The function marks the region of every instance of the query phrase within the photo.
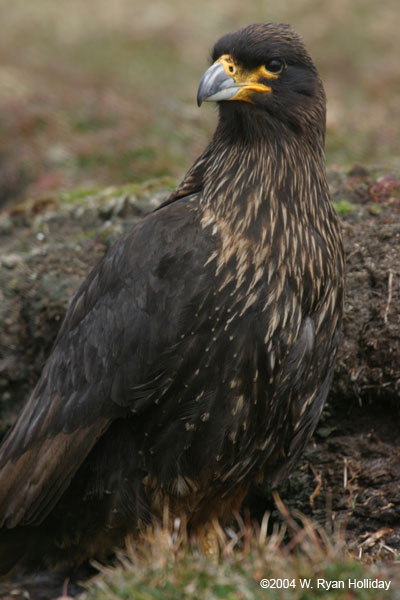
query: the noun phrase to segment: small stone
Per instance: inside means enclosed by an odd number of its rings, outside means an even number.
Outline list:
[[[19,254],[15,253],[11,253],[1,257],[1,265],[5,267],[5,268],[12,269],[22,262],[22,258]]]
[[[356,164],[351,169],[348,173],[349,178],[350,177],[365,177],[369,175],[369,172],[366,167]]]
[[[8,234],[12,231],[13,227],[13,221],[8,217],[6,217],[0,220],[0,235],[4,235]]]

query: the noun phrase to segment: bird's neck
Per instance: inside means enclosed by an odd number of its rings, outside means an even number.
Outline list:
[[[316,215],[316,206],[323,213],[331,208],[327,205],[328,191],[325,172],[323,145],[321,135],[317,132],[313,138],[299,135],[265,120],[264,119],[233,120],[221,119],[210,145],[210,161],[205,171],[203,183],[203,200],[219,218],[229,218],[236,228],[245,232],[257,229],[257,223],[261,224],[271,214],[284,209],[295,218],[301,218],[301,213],[306,214],[308,219],[320,218],[324,215]]]

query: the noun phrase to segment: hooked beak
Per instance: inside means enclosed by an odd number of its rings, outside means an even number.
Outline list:
[[[228,100],[233,98],[240,88],[233,78],[225,72],[225,68],[221,62],[217,61],[211,66],[207,70],[202,77],[199,84],[197,95],[197,103],[200,108],[203,101],[215,101]]]
[[[198,87],[197,102],[199,107],[203,101],[216,101],[237,100],[254,103],[254,93],[270,93],[273,89],[267,84],[272,80],[277,78],[277,75],[269,72],[262,65],[256,68],[249,70],[238,64],[235,61],[229,54],[225,54],[218,59],[215,63],[208,68],[201,79]]]

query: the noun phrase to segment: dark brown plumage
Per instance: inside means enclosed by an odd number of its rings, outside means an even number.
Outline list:
[[[324,165],[325,97],[320,78],[300,38],[287,25],[267,24],[246,27],[217,41],[212,63],[199,85],[198,101],[213,100],[219,103],[219,124],[210,143],[167,202],[120,240],[90,274],[74,297],[39,382],[0,452],[0,514],[3,568],[8,568],[21,557],[29,564],[78,563],[91,556],[103,556],[153,516],[159,517],[166,501],[173,515],[185,514],[191,527],[198,528],[214,517],[225,519],[241,502],[252,482],[265,480],[274,486],[288,474],[317,424],[332,378],[343,300],[343,254],[338,222],[330,201]]]

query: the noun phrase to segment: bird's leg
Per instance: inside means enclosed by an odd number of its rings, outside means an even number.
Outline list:
[[[219,557],[220,549],[224,544],[225,536],[222,528],[217,518],[213,518],[212,520],[208,521],[200,527],[200,526],[196,529],[195,536],[201,548],[206,556],[213,557]]]

